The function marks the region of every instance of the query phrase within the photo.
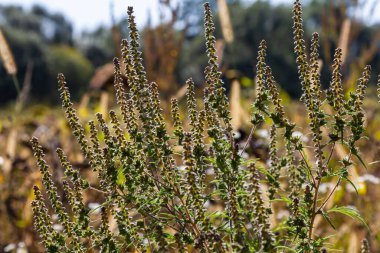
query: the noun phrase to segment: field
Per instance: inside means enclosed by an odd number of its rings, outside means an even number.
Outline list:
[[[132,8],[128,8],[128,37],[120,41],[121,33],[113,33],[119,51],[113,61],[98,68],[85,93],[71,85],[67,75],[59,74],[56,86],[63,106],[26,100],[26,96],[31,96],[27,70],[21,90],[17,78],[17,65],[4,37],[0,37],[0,54],[8,80],[18,91],[17,99],[0,108],[0,252],[315,252],[380,252],[380,75],[377,71],[376,27],[370,31],[375,34],[355,58],[347,56],[349,45],[363,45],[348,35],[348,20],[337,16],[335,21],[342,24],[338,50],[325,36],[328,25],[321,28],[321,34],[313,33],[310,40],[304,29],[300,0],[295,2],[293,8],[293,58],[296,71],[291,78],[280,77],[283,73],[271,54],[270,38],[259,42],[251,76],[246,76],[242,70],[223,63],[238,49],[229,46],[235,40],[228,13],[237,11],[222,1],[217,1],[221,39],[216,39],[212,5],[204,4],[205,54],[208,58],[205,72],[185,81],[183,85],[175,85],[178,65],[184,62],[177,55],[182,46],[172,22],[144,32],[142,48]],[[287,85],[280,82],[286,79],[296,83]],[[88,66],[81,60],[80,67]]]

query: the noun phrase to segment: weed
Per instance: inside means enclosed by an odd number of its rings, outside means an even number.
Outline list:
[[[330,214],[337,213],[349,216],[365,223],[356,209],[347,207],[326,208],[326,204],[342,181],[349,181],[349,168],[355,157],[364,165],[357,148],[357,143],[362,137],[364,126],[363,100],[370,73],[370,66],[366,66],[355,90],[345,99],[341,78],[342,50],[336,49],[330,88],[322,91],[318,63],[319,34],[313,34],[309,56],[305,45],[300,2],[296,0],[294,7],[294,50],[297,57],[298,72],[303,92],[301,99],[307,111],[307,120],[311,133],[312,149],[295,133],[296,125],[287,118],[271,68],[265,63],[266,41],[260,42],[256,73],[257,77],[256,98],[252,106],[252,135],[256,129],[271,121],[270,140],[270,161],[267,165],[258,159],[242,159],[245,147],[238,147],[232,130],[229,104],[219,70],[215,49],[214,26],[209,4],[205,4],[205,33],[207,53],[209,60],[205,73],[206,85],[202,107],[197,106],[193,81],[188,79],[187,104],[188,127],[182,126],[177,99],[172,100],[173,133],[168,132],[161,107],[156,84],[147,81],[139,50],[138,36],[132,8],[128,8],[130,39],[122,41],[122,59],[126,74],[127,86],[123,81],[120,60],[114,59],[116,96],[121,116],[112,110],[109,115],[111,128],[107,122],[108,115],[96,114],[98,124],[89,121],[89,141],[73,107],[63,74],[57,76],[63,105],[69,124],[84,156],[99,178],[99,186],[90,185],[69,162],[63,151],[58,148],[57,153],[65,173],[63,186],[69,205],[65,207],[59,197],[41,147],[36,138],[32,139],[33,150],[39,166],[47,196],[43,197],[38,186],[34,187],[36,199],[33,203],[35,225],[48,252],[85,252],[89,249],[104,252],[168,252],[326,252],[325,243],[329,236],[315,233],[315,218],[321,216],[334,227]],[[82,194],[89,190],[96,191],[104,197],[100,217],[94,218],[93,210],[86,207]],[[54,213],[58,215],[63,231],[58,233],[53,228],[45,200],[49,199]],[[349,155],[337,163],[330,163],[337,144],[349,149]],[[328,194],[321,194],[321,183],[336,177],[336,184]],[[275,224],[270,222],[277,212],[285,209],[290,213]],[[369,252],[368,242],[364,241],[362,252]]]

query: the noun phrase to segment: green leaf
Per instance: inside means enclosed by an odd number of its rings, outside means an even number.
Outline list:
[[[226,218],[228,217],[227,213],[224,211],[215,211],[207,215],[207,218],[211,219]]]
[[[246,165],[250,164],[250,163],[259,161],[261,159],[255,158],[251,158],[253,159],[249,159],[242,162],[241,165],[245,166]]]
[[[99,209],[106,206],[110,203],[112,202],[109,200],[108,200],[104,202],[100,205],[95,208],[89,210],[88,213],[88,214],[92,214],[93,213]]]
[[[339,213],[347,216],[360,222],[369,230],[371,230],[370,229],[367,224],[363,218],[360,214],[358,210],[354,208],[346,206],[347,207],[338,207],[336,206],[326,212],[329,213]]]
[[[292,199],[291,201],[290,199],[286,197],[281,197],[283,198],[279,198],[275,199],[269,201],[272,202],[286,202],[284,203],[290,204],[292,203]]]
[[[213,164],[216,164],[216,159],[215,158],[207,157],[206,156],[205,161],[209,162]]]
[[[282,246],[280,245],[275,248],[280,249],[286,250],[285,249],[288,251],[293,252],[298,252],[296,250],[291,248],[287,246]]]
[[[335,227],[327,213],[323,210],[321,210],[321,214],[325,220],[329,223],[334,230],[336,230],[336,227]]]
[[[162,213],[158,215],[160,216],[160,217],[164,219],[171,220],[175,220],[176,216],[173,215],[169,213]]]
[[[352,153],[360,162],[365,168],[367,170],[368,170],[366,165],[361,157],[358,153],[356,149],[354,149],[354,151]]]
[[[268,181],[272,180],[272,182],[275,182],[276,181],[272,174],[270,174],[268,170],[262,167],[258,166],[257,167],[257,168],[260,172],[264,174],[268,177]]]
[[[117,185],[121,186],[125,184],[126,179],[124,173],[123,174],[124,169],[123,168],[119,168],[117,172],[117,182],[116,180]]]
[[[345,177],[343,178],[348,181],[353,187],[354,188],[357,195],[359,195],[358,191],[355,185],[349,178]]]

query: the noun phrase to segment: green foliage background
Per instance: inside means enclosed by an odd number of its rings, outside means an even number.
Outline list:
[[[66,75],[71,78],[73,95],[75,99],[86,90],[89,79],[95,68],[111,61],[115,53],[111,30],[109,27],[102,26],[92,31],[86,31],[74,37],[72,24],[61,14],[50,13],[41,6],[34,6],[30,11],[17,6],[0,6],[0,13],[3,17],[0,24],[8,40],[17,62],[19,83],[23,83],[27,62],[32,61],[34,65],[32,85],[32,100],[36,99],[51,103],[58,103],[54,84],[56,74],[60,72],[69,73],[74,65],[65,63],[78,61],[76,66],[83,66],[84,75]],[[296,85],[296,76],[295,57],[290,53],[293,46],[291,38],[291,5],[278,5],[274,6],[265,1],[236,1],[228,1],[235,38],[234,43],[226,48],[224,58],[224,65],[229,69],[236,70],[241,78],[253,79],[253,69],[256,63],[256,53],[254,49],[258,47],[259,41],[264,38],[270,41],[268,48],[272,53],[268,60],[279,83],[292,97],[298,97],[301,93],[300,87]],[[197,84],[203,82],[203,70],[207,63],[207,58],[201,53],[205,50],[201,36],[202,10],[198,7],[205,1],[182,1],[177,28],[179,33],[183,27],[183,23],[188,22],[189,24],[176,69],[177,84],[183,84],[188,77],[192,75]],[[331,14],[329,0],[319,1],[303,1],[305,11],[304,15],[306,36],[310,39],[312,31],[320,32],[322,37],[331,44],[325,47],[321,57],[324,62],[322,76],[327,76],[334,49],[337,45],[340,28],[332,23],[330,31],[322,34],[322,19]],[[348,61],[354,59],[360,55],[362,48],[368,46],[376,33],[377,25],[368,25],[357,20],[357,24],[361,29],[349,51]],[[0,105],[12,101],[16,96],[16,91],[12,83],[11,78],[6,75],[4,68],[0,67]],[[57,46],[63,50],[61,46],[76,48],[68,54],[61,54],[58,61],[51,65],[51,60],[58,58]],[[379,53],[377,52],[370,63],[375,71],[379,69]],[[123,37],[128,31],[125,20],[121,20],[117,22]],[[222,38],[218,18],[216,14],[216,38]],[[338,13],[339,6],[334,2],[332,10]],[[346,7],[350,8],[355,3],[347,0]],[[322,82],[325,88],[329,81],[326,77]],[[57,66],[61,69],[54,69],[50,66]],[[228,87],[228,77],[224,78]],[[216,5],[210,6],[216,11]],[[339,21],[345,17],[337,17]],[[83,57],[87,58],[86,62]]]

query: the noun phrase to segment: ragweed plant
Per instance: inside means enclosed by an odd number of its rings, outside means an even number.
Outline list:
[[[327,91],[322,90],[318,64],[319,37],[317,33],[313,34],[308,55],[303,31],[300,2],[296,0],[294,7],[294,50],[297,57],[298,71],[303,94],[301,100],[306,108],[312,146],[306,144],[295,131],[296,125],[287,117],[279,95],[278,85],[270,68],[266,63],[266,41],[260,42],[256,73],[257,78],[256,97],[252,107],[252,130],[247,142],[258,127],[270,122],[269,162],[254,158],[242,159],[247,145],[238,146],[232,130],[229,104],[219,69],[215,50],[214,25],[209,4],[205,4],[205,33],[207,53],[209,60],[205,73],[206,84],[202,106],[197,104],[192,79],[187,80],[187,114],[189,126],[183,126],[177,100],[173,99],[171,105],[173,132],[168,132],[160,104],[157,83],[148,83],[139,50],[139,39],[132,8],[128,8],[130,37],[122,41],[122,59],[114,59],[114,84],[120,112],[112,111],[108,115],[96,114],[96,121],[90,121],[87,127],[82,125],[72,104],[64,76],[60,73],[58,80],[62,103],[70,126],[84,156],[98,177],[99,184],[92,185],[71,165],[63,150],[58,149],[57,154],[64,172],[63,188],[68,205],[63,204],[53,180],[41,146],[36,138],[32,138],[32,147],[42,175],[46,195],[36,186],[33,206],[35,225],[48,252],[290,252],[327,252],[324,244],[329,236],[316,233],[315,221],[317,216],[321,216],[334,227],[331,213],[340,213],[364,221],[354,208],[338,206],[328,209],[326,205],[340,184],[349,180],[349,169],[355,158],[362,163],[356,143],[362,138],[364,127],[363,99],[371,68],[365,68],[355,91],[346,98],[342,87],[341,68],[341,49],[336,50],[330,87]],[[104,199],[98,216],[85,204],[84,195],[87,191],[94,191]],[[331,163],[336,144],[347,148],[349,154],[337,163]],[[329,193],[321,194],[321,183],[336,178],[336,183]],[[55,231],[51,221],[51,212],[57,215],[62,231]],[[271,222],[276,213],[285,209],[289,214],[276,223]],[[364,240],[362,252],[369,252],[368,242]],[[50,199],[51,211],[46,206],[46,199]]]

